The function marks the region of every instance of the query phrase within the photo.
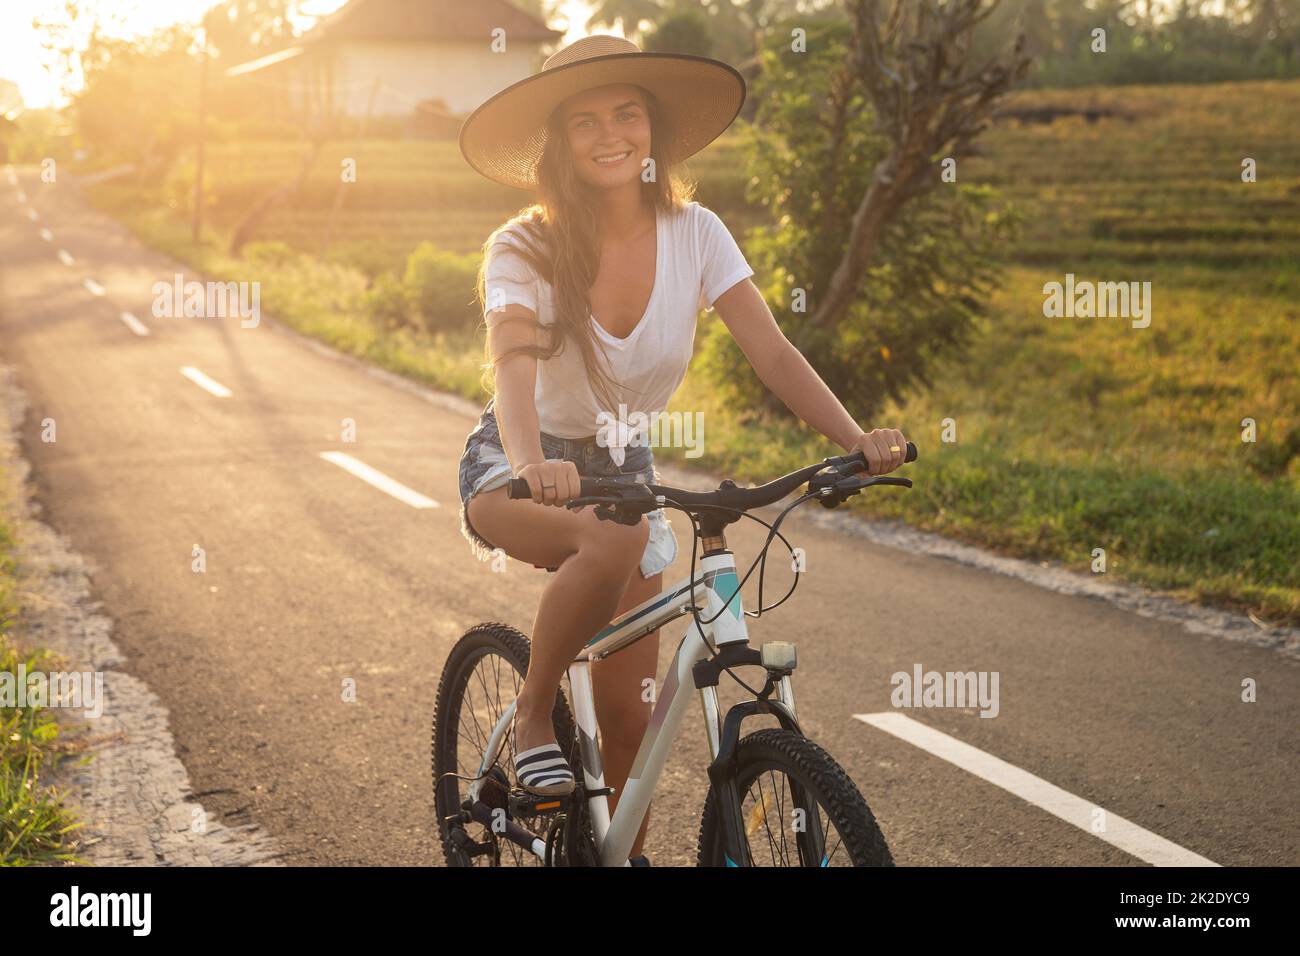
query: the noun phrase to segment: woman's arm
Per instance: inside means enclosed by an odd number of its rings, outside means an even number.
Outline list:
[[[502,360],[506,352],[518,346],[539,345],[540,331],[533,310],[512,302],[498,311],[504,314],[500,320],[494,319],[488,331],[489,352],[496,370],[496,401],[494,406],[503,448],[514,475],[527,481],[534,501],[548,506],[565,507],[567,502],[581,493],[581,478],[575,462],[563,459],[547,460],[541,447],[539,421],[535,397],[538,358],[526,353],[517,353]],[[581,513],[585,505],[574,510]]]
[[[894,429],[877,429],[867,432],[859,426],[803,355],[786,338],[752,280],[746,279],[723,293],[714,303],[715,309],[763,383],[800,419],[850,453],[864,450],[871,474],[884,474],[903,464],[906,443],[901,433]]]
[[[505,316],[488,329],[488,348],[495,367],[496,395],[494,409],[505,452],[516,476],[526,465],[542,463],[545,459],[540,442],[540,430],[535,395],[538,358],[520,352],[500,362],[500,357],[513,348],[538,344],[539,333],[533,310],[512,303],[499,310]]]

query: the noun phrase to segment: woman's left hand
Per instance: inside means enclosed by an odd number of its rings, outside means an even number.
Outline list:
[[[901,431],[894,429],[873,429],[872,431],[862,433],[849,451],[849,455],[862,450],[867,462],[867,472],[872,475],[882,475],[893,471],[903,464],[906,453],[906,441]]]

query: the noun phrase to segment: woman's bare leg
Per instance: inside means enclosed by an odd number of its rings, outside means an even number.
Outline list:
[[[610,799],[610,813],[615,811],[654,708],[660,631],[656,630],[630,646],[593,665],[592,670],[594,704],[601,733],[601,746],[606,785],[615,788],[615,793]],[[615,613],[615,617],[657,594],[663,589],[663,573],[643,578],[639,569],[635,569]],[[649,806],[629,855],[636,856],[641,853],[650,817]]]
[[[470,521],[479,534],[517,560],[559,568],[543,592],[531,634],[532,649],[528,673],[517,698],[515,728],[517,751],[526,750],[556,740],[551,718],[557,688],[566,669],[583,645],[612,619],[644,551],[650,533],[647,519],[633,526],[598,519],[590,507],[578,514],[569,510],[506,497],[504,487],[473,496],[466,507]]]

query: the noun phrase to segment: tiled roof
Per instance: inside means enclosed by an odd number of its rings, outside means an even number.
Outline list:
[[[347,4],[320,21],[304,35],[303,42],[336,42],[348,40],[490,40],[492,30],[499,27],[506,31],[507,40],[552,41],[563,35],[562,31],[552,30],[544,22],[514,6],[506,0],[350,0]]]

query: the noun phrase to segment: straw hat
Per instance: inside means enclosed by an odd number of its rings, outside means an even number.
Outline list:
[[[556,107],[568,97],[591,88],[614,83],[636,84],[654,93],[669,123],[674,140],[664,152],[668,162],[677,163],[702,149],[719,136],[737,117],[747,90],[741,73],[722,61],[693,55],[644,52],[630,40],[605,34],[581,38],[548,57],[539,73],[513,84],[480,105],[463,123],[459,136],[460,151],[474,169],[489,179],[522,189],[536,189],[535,169],[546,142],[546,122]]]

